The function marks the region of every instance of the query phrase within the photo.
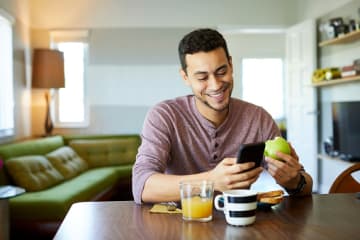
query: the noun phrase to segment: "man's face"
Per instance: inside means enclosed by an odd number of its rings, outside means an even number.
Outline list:
[[[233,87],[233,72],[231,60],[227,60],[224,48],[219,48],[209,52],[201,52],[193,54],[186,54],[187,72],[186,74],[182,69],[181,74],[186,84],[191,87],[196,99],[197,105],[201,113],[220,113],[228,110],[231,95]]]

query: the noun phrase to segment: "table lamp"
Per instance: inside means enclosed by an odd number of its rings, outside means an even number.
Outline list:
[[[51,93],[49,93],[49,89],[54,88],[61,88],[65,87],[64,60],[63,53],[60,51],[52,49],[34,49],[33,55],[32,70],[32,88],[39,88],[48,89],[45,93],[46,105],[45,131],[46,136],[50,136],[53,129],[53,125],[51,117],[50,107]]]

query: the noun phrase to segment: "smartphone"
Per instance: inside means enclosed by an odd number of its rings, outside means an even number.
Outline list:
[[[264,152],[265,144],[264,142],[256,142],[258,143],[241,144],[238,152],[237,159],[237,163],[254,162],[255,162],[255,168],[260,166],[264,156]]]

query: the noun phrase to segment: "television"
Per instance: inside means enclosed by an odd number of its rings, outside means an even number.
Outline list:
[[[344,160],[351,161],[360,161],[360,101],[352,101],[350,102],[332,102],[332,114],[333,136],[333,149],[337,152],[339,157]]]

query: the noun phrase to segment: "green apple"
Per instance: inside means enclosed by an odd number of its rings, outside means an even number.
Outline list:
[[[286,140],[284,138],[280,137],[275,137],[275,139],[273,140],[268,140],[265,142],[265,146],[264,155],[271,158],[279,160],[276,154],[278,151],[286,154],[290,154],[291,151],[290,146]]]

